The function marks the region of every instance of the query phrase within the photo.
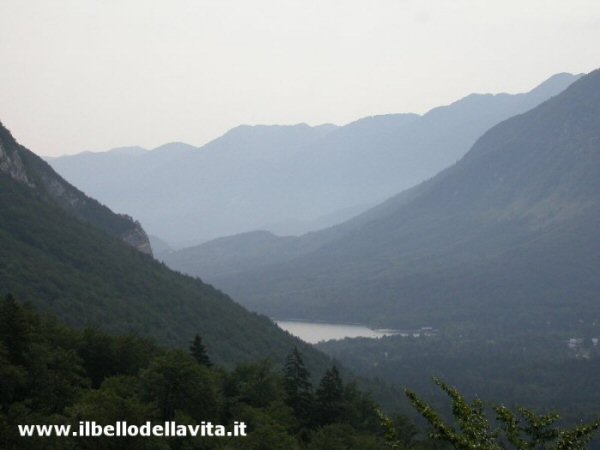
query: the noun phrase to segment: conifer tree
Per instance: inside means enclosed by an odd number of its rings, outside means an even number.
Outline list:
[[[198,363],[202,365],[207,367],[211,367],[212,363],[208,355],[208,353],[202,341],[202,338],[197,334],[196,334],[190,346],[190,353]]]
[[[7,351],[9,360],[15,363],[21,363],[24,357],[24,353],[29,346],[30,340],[30,325],[25,312],[12,295],[8,294],[5,298],[0,300],[0,340],[4,345]]]
[[[338,368],[334,365],[331,369],[327,370],[320,382],[319,386],[316,392],[317,410],[317,416],[320,424],[326,424],[339,422],[343,414],[344,404],[344,390],[343,383],[339,374]]]
[[[302,356],[297,347],[295,347],[286,358],[284,369],[284,381],[285,399],[286,403],[293,409],[296,416],[302,425],[308,425],[311,419],[312,406],[313,402],[312,389],[312,385],[310,381],[310,373],[306,368]]]

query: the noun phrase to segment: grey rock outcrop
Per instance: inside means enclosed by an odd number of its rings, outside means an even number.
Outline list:
[[[46,162],[24,147],[17,144],[8,130],[0,124],[0,173],[8,176],[32,189],[36,189],[47,199],[56,203],[69,213],[84,221],[88,222],[107,233],[117,237],[141,252],[152,255],[151,245],[147,235],[139,222],[135,221],[129,216],[115,213],[94,199],[89,197],[66,181],[51,168]]]

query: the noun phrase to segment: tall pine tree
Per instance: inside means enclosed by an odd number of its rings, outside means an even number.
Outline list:
[[[317,412],[317,419],[321,425],[340,422],[344,413],[344,386],[336,366],[333,366],[331,369],[327,370],[320,382],[319,386],[316,392]]]
[[[7,351],[9,360],[14,363],[22,363],[25,357],[24,355],[30,344],[31,334],[30,325],[24,308],[20,306],[12,295],[8,294],[5,298],[0,299],[0,342],[3,343]]]
[[[284,369],[284,382],[285,398],[286,404],[292,408],[301,426],[301,427],[308,426],[312,419],[312,408],[313,404],[312,385],[310,381],[310,373],[306,368],[303,361],[302,356],[297,347],[294,347],[290,354],[286,357]]]
[[[201,337],[197,334],[196,334],[190,346],[190,353],[198,363],[202,365],[207,367],[211,367],[212,363],[208,355],[206,348],[203,343]]]

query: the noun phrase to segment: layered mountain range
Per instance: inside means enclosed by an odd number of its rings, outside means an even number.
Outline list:
[[[200,334],[215,362],[227,365],[271,356],[274,361],[281,361],[293,346],[300,346],[310,361],[323,367],[328,361],[323,355],[284,332],[266,317],[249,312],[221,292],[197,279],[175,273],[151,257],[147,238],[140,225],[128,217],[119,215],[79,191],[59,176],[41,159],[18,143],[4,126],[0,125],[0,295],[12,294],[21,301],[32,304],[42,311],[52,313],[71,325],[100,327],[110,332],[129,333],[157,338],[161,344],[186,347],[195,334]]]
[[[102,153],[89,153],[49,159],[50,164],[65,178],[88,194],[100,200],[116,211],[130,214],[140,220],[148,232],[179,248],[221,237],[256,230],[265,230],[280,235],[298,235],[343,222],[388,198],[428,178],[457,161],[486,130],[505,119],[528,110],[560,92],[579,76],[559,73],[526,94],[470,95],[450,105],[434,109],[425,114],[395,114],[365,118],[341,127],[330,125],[313,127],[303,124],[291,126],[240,126],[200,148],[180,143],[167,144],[151,151],[130,147]]]
[[[519,329],[569,329],[600,326],[600,253],[600,122],[600,71],[595,71],[572,84],[563,92],[527,112],[505,120],[482,135],[462,159],[434,177],[339,226],[295,238],[281,238],[262,232],[226,238],[170,255],[166,262],[179,270],[204,276],[251,308],[274,316],[324,320],[366,322],[395,327],[433,326],[437,328],[492,327],[509,332]]]

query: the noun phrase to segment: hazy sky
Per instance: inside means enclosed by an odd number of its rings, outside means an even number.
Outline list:
[[[40,155],[60,154],[138,144],[150,148],[175,140],[200,145],[239,124],[346,123],[363,116],[399,112],[424,112],[432,107],[451,102],[471,92],[524,92],[557,72],[588,72],[600,66],[600,1],[594,0],[252,0],[0,0],[0,119],[22,143]]]

